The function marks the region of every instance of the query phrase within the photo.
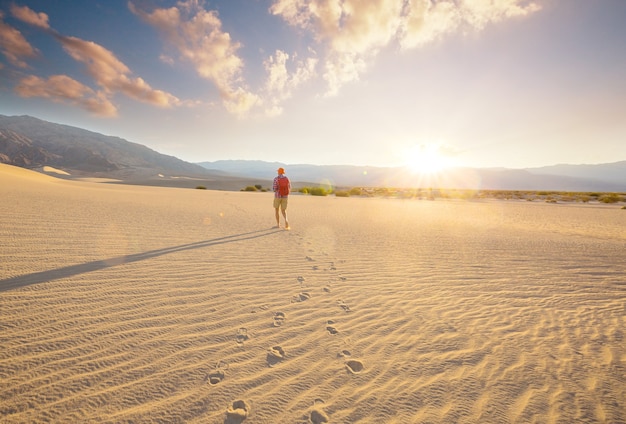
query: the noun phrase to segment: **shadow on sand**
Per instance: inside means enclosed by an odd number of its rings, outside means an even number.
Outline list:
[[[204,248],[217,245],[248,240],[266,236],[281,232],[281,230],[274,228],[233,235],[171,247],[133,254],[68,266],[60,268],[23,275],[0,280],[0,292],[11,290],[22,287],[91,272],[108,268],[119,265],[145,260],[172,253],[195,249]]]

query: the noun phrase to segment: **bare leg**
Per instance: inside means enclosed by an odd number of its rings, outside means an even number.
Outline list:
[[[282,209],[282,214],[284,218],[285,222],[285,228],[288,229],[290,228],[289,225],[287,217],[286,210],[284,209]],[[277,214],[278,216],[278,212],[277,210]]]
[[[275,208],[275,214],[276,222],[276,226],[279,227],[279,208]]]

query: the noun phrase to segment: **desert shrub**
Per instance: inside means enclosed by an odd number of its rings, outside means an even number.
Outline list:
[[[326,196],[333,193],[333,191],[329,189],[325,189],[324,187],[303,187],[297,190],[301,193],[304,194],[308,194],[316,196]]]
[[[196,186],[196,189],[206,190],[206,187],[204,186]]]
[[[357,196],[362,195],[362,189],[358,187],[353,187],[355,188],[351,188],[349,192],[350,195],[354,195]]]
[[[262,185],[260,184],[256,184],[254,187],[258,190],[262,190]]]
[[[618,194],[614,193],[609,193],[611,194],[606,194],[602,196],[597,199],[601,202],[606,203],[616,203],[621,201],[622,200],[620,196]]]
[[[350,195],[351,194],[347,191],[336,191],[335,194],[336,197],[349,197]]]
[[[400,191],[395,194],[400,198],[409,199],[415,198],[416,197],[415,192],[415,190],[407,190],[403,191]]]
[[[248,186],[242,191],[246,191],[255,192],[257,191],[257,187],[255,186]]]
[[[376,187],[378,188],[374,188],[374,194],[378,196],[387,196],[391,195],[393,191],[390,189],[386,187]]]
[[[321,187],[313,187],[315,188],[311,188],[309,192],[311,195],[318,196],[326,196],[330,193],[327,190]]]

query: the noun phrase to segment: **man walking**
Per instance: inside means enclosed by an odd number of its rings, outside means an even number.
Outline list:
[[[277,171],[278,175],[274,178],[273,183],[274,198],[273,205],[275,209],[276,228],[280,228],[279,207],[281,211],[285,222],[285,229],[289,230],[290,228],[287,217],[286,211],[288,203],[288,197],[291,188],[289,179],[285,174],[284,168],[280,167]]]

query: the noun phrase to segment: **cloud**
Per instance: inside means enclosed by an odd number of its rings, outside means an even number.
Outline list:
[[[395,0],[376,0],[365,2],[354,0],[276,0],[270,8],[270,13],[281,17],[291,25],[311,32],[316,40],[327,47],[327,53],[324,63],[325,70],[323,76],[329,86],[328,94],[335,94],[344,83],[357,80],[367,67],[367,62],[375,56],[379,49],[389,44],[400,25],[402,3]]]
[[[24,22],[34,26],[39,27],[43,29],[49,29],[50,27],[48,21],[48,15],[44,13],[37,13],[32,10],[26,6],[19,6],[12,4],[10,9],[13,16],[18,19]]]
[[[240,44],[232,40],[229,33],[223,31],[221,21],[216,11],[206,11],[197,0],[189,0],[180,2],[175,6],[168,8],[157,8],[150,12],[139,9],[132,1],[128,3],[130,11],[158,30],[165,41],[176,50],[180,58],[192,64],[200,76],[213,82],[218,90],[226,108],[233,113],[244,113],[260,101],[258,96],[249,91],[244,85],[241,79],[243,61],[237,54]]]
[[[510,18],[529,15],[542,9],[540,6],[532,1],[526,0],[466,0],[462,5],[463,14],[469,24],[478,29],[482,29],[488,24],[492,22],[498,22]]]
[[[269,9],[270,13],[280,17],[290,25],[309,32],[318,43],[325,48],[324,67],[324,78],[328,86],[328,95],[336,94],[342,85],[359,79],[381,50],[397,43],[404,49],[416,48],[433,41],[444,35],[458,30],[462,27],[482,30],[487,24],[519,16],[525,16],[541,9],[535,3],[527,0],[373,0],[366,2],[355,0],[275,0]]]
[[[241,47],[223,28],[217,11],[206,10],[204,0],[180,0],[172,7],[144,10],[137,5],[138,1],[129,1],[128,7],[131,12],[158,31],[170,51],[162,53],[158,59],[173,66],[181,60],[191,64],[199,76],[212,82],[218,90],[223,105],[231,114],[244,115],[256,107],[265,109],[266,115],[279,115],[282,111],[282,102],[291,97],[296,89],[317,76],[321,76],[326,84],[326,95],[336,95],[344,84],[359,80],[378,57],[381,50],[391,48],[414,49],[453,33],[484,29],[489,24],[532,14],[541,8],[530,0],[273,0],[268,12],[311,37],[316,44],[307,59],[278,49],[262,63],[268,76],[257,95],[248,88],[242,76],[245,63],[238,53]],[[99,89],[97,96],[105,96],[109,99],[118,92],[136,100],[161,107],[179,106],[186,103],[167,92],[152,88],[143,78],[133,76],[131,70],[109,50],[97,43],[59,34],[50,26],[48,14],[36,12],[25,6],[12,5],[10,9],[13,16],[54,36],[73,59],[83,64]],[[0,11],[0,50],[15,67],[27,68],[26,59],[38,56],[38,52],[18,30],[4,23]],[[59,90],[51,90],[45,94],[50,97]]]
[[[534,2],[526,0],[465,0],[461,2],[452,1],[408,0],[400,40],[401,46],[406,49],[415,48],[436,40],[447,34],[463,29],[482,30],[490,23],[499,22],[509,18],[525,16],[540,10],[539,6]]]
[[[462,19],[460,10],[454,3],[445,1],[436,3],[422,0],[409,0],[401,29],[400,43],[403,49],[408,49],[422,46],[438,39],[445,34],[453,31],[458,27]]]
[[[140,77],[132,78],[130,69],[110,51],[99,44],[74,37],[61,35],[49,26],[47,13],[37,13],[26,6],[11,5],[11,12],[14,17],[26,23],[42,29],[59,41],[66,52],[74,59],[87,67],[87,72],[101,89],[97,92],[65,75],[55,75],[46,80],[32,76],[23,79],[15,89],[18,94],[27,97],[39,96],[56,101],[78,105],[97,115],[106,116],[115,116],[117,112],[109,98],[119,92],[135,100],[161,107],[168,107],[183,104],[180,100],[171,94],[153,88]],[[17,30],[5,24],[0,20],[0,49],[14,66],[25,68],[27,64],[21,59],[37,56],[37,52]],[[68,84],[65,89],[62,84]],[[51,84],[47,88],[44,84]]]
[[[111,117],[117,115],[117,109],[110,101],[105,93],[101,92],[97,92],[75,80],[65,75],[55,75],[45,79],[35,76],[24,77],[14,89],[21,97],[38,97],[47,98],[55,102],[66,103],[79,106],[97,115]]]
[[[313,78],[316,74],[315,70],[318,60],[313,57],[297,62],[296,57],[291,58],[288,54],[278,49],[274,56],[270,56],[264,63],[264,67],[268,75],[265,83],[264,92],[264,97],[268,99],[266,107],[266,115],[271,116],[281,115],[282,111],[281,102],[291,97],[293,93],[299,86]],[[294,69],[290,72],[288,68],[289,66]]]
[[[115,92],[120,92],[133,99],[161,107],[168,107],[180,104],[180,100],[174,96],[163,91],[154,89],[141,78],[129,78],[130,71],[128,67],[118,59],[112,52],[96,43],[77,38],[57,35],[57,39],[61,42],[64,49],[73,59],[86,65],[89,74],[100,87],[108,94]]]
[[[21,68],[27,68],[28,66],[24,59],[36,57],[38,54],[37,50],[25,39],[21,32],[7,24],[2,20],[4,16],[2,12],[0,12],[0,51],[8,60],[14,66]]]

